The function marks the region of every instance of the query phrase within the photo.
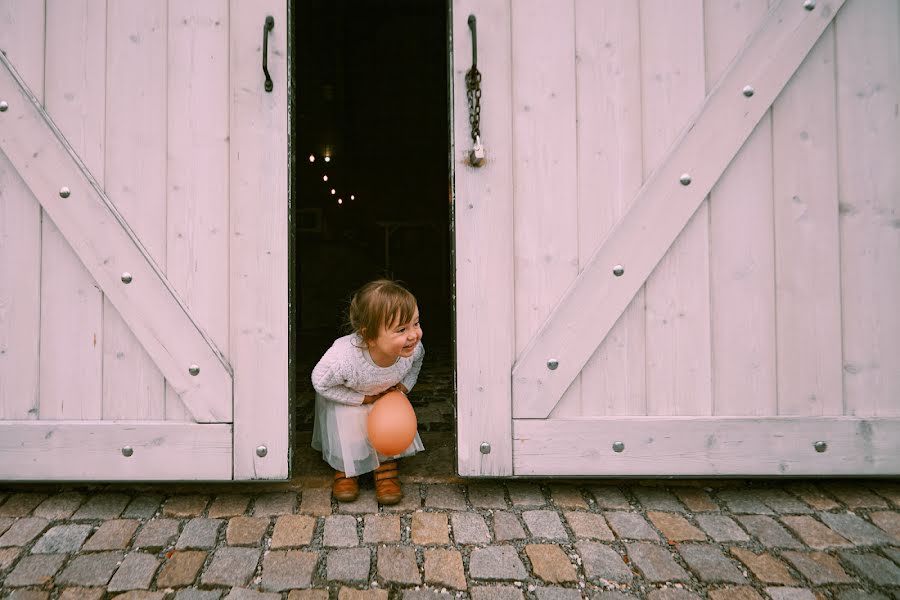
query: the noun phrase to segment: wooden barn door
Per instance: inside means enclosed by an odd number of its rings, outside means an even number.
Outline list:
[[[0,314],[0,479],[43,480],[211,480],[284,478],[288,475],[287,360],[287,133],[286,2],[237,0],[103,2],[95,0],[4,0],[0,2]],[[262,67],[264,35],[268,38],[268,66],[275,88],[266,92]],[[264,33],[265,17],[274,16],[275,29]]]
[[[453,0],[453,52],[459,474],[465,475],[831,475],[900,473],[900,251],[896,215],[900,209],[900,127],[895,108],[900,89],[900,17],[895,0],[756,0],[738,3],[696,0],[639,0],[633,2]],[[469,15],[476,17],[478,70],[481,74],[480,129],[487,162],[476,168],[466,160],[472,146],[465,76],[473,62]]]

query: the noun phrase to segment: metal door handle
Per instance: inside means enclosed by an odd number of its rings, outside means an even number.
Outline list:
[[[262,68],[265,75],[265,92],[272,92],[273,88],[273,82],[268,71],[267,62],[268,32],[274,28],[274,19],[271,15],[266,17],[264,25],[263,34]]]

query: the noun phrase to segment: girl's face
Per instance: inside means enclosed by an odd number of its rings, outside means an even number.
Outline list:
[[[399,318],[389,324],[382,326],[377,337],[367,342],[370,355],[377,365],[385,367],[392,365],[400,357],[411,357],[423,335],[419,320],[419,311],[417,306],[411,320],[407,323],[399,323]]]

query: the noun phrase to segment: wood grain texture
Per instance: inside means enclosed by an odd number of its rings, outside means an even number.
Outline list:
[[[835,24],[836,43],[837,111],[841,301],[845,414],[865,416],[900,416],[900,229],[900,120],[897,109],[900,88],[900,4],[891,0],[851,2],[838,15]]]
[[[227,0],[205,0],[186,3],[169,0],[168,10],[167,79],[167,182],[166,241],[167,277],[201,326],[227,357],[229,308],[228,295],[228,238],[229,223],[228,192],[229,146],[228,140],[229,76],[229,24]],[[190,414],[170,386],[166,395],[166,420],[190,420]]]
[[[14,107],[4,114],[13,116],[0,131],[0,147],[4,148],[12,163],[88,269],[126,320],[130,329],[155,362],[177,388],[193,414],[200,420],[229,421],[231,413],[230,393],[231,373],[211,341],[205,337],[133,232],[52,123],[35,98],[22,88],[4,58],[0,55],[0,94],[13,99]],[[137,378],[118,400],[125,405],[131,398],[134,411],[141,415],[141,381]],[[199,365],[201,374],[193,378],[186,367],[193,363]],[[130,284],[124,284],[120,276],[126,269],[135,277]],[[71,189],[69,198],[60,198],[61,181]]]
[[[625,215],[606,239],[548,319],[520,356],[513,371],[514,416],[544,418],[602,340],[689,220],[732,159],[843,3],[839,0],[818,2],[816,11],[807,11],[797,4],[781,3],[771,11],[739,58],[730,67],[720,83],[709,95],[702,109],[674,143],[666,158],[650,176]],[[557,370],[549,371],[544,367],[547,356],[565,357]],[[739,92],[748,80],[755,83],[756,93],[749,101]],[[621,277],[614,277],[611,267],[623,263],[627,272]],[[691,173],[692,181],[687,187],[678,183],[681,173]]]
[[[867,419],[839,417],[666,417],[611,417],[546,421],[514,419],[514,461],[516,475],[643,476],[698,476],[757,475],[769,477],[811,475],[900,475],[900,418]],[[816,452],[814,445],[818,440],[827,442],[826,452]],[[613,442],[624,443],[623,452],[613,451]]]
[[[40,419],[100,419],[102,415],[103,315],[104,300],[102,291],[52,220],[46,217],[42,222],[41,311],[41,382]],[[103,184],[105,161],[106,5],[88,0],[47,0],[46,74],[45,109],[99,184]]]
[[[577,0],[575,4],[575,46],[577,89],[576,103],[577,137],[577,175],[579,267],[583,268],[593,253],[626,210],[642,183],[640,70],[640,30],[638,2],[595,2],[591,0]],[[644,294],[640,290],[603,341],[585,365],[581,373],[582,393],[576,398],[564,397],[550,414],[550,418],[572,416],[645,414]]]
[[[512,215],[514,206],[513,188],[510,0],[454,0],[452,62],[455,252],[457,391],[457,442],[458,472],[465,476],[504,476],[512,474],[512,434],[510,374],[515,355],[514,243]],[[476,14],[478,30],[492,34],[479,36],[479,70],[490,75],[483,78],[481,132],[487,160],[483,168],[473,168],[465,162],[472,146],[466,97],[465,74],[471,66],[471,36],[466,22],[470,14]],[[482,441],[491,444],[490,454],[479,451]]]
[[[40,304],[41,228],[42,212],[30,191],[4,155],[0,152],[0,418],[15,419],[36,419],[39,415],[39,376]],[[0,4],[0,49],[16,66],[26,84],[38,98],[43,98],[44,69],[44,30],[45,8],[43,2],[28,0],[3,0]]]
[[[650,415],[705,415],[711,413],[709,310],[709,255],[708,202],[704,200],[648,277],[645,285],[646,345],[646,412]],[[641,51],[644,176],[648,176],[665,159],[667,150],[701,105],[705,96],[703,0],[641,0]]]
[[[288,475],[290,456],[288,406],[288,335],[287,230],[288,217],[287,24],[285,3],[278,1],[231,0],[229,5],[230,31],[229,128],[231,132],[229,187],[230,223],[230,355],[236,376],[234,380],[234,479],[285,479]],[[268,40],[268,67],[274,83],[272,93],[264,92],[262,71],[262,29],[266,15],[274,16],[275,26]],[[268,447],[267,457],[258,457],[255,450],[260,444]]]
[[[712,415],[776,415],[775,298],[772,179],[771,117],[768,113],[760,122],[713,189],[709,198],[710,238],[710,319],[713,404]],[[766,15],[768,8],[767,0],[757,0],[735,3],[706,0],[704,7],[705,16],[707,89],[711,89]]]
[[[229,480],[231,476],[231,426],[226,424],[208,424],[118,421],[89,423],[74,421],[37,422],[3,421],[0,427],[0,479],[33,481],[48,480],[88,481],[95,480],[151,481],[158,480]],[[122,450],[126,446],[133,448],[131,456],[124,456]]]
[[[840,256],[839,248],[834,73],[834,27],[828,28],[772,108],[773,138],[774,194],[778,380],[778,415],[843,415],[841,360]]]
[[[107,195],[135,232],[153,260],[165,273],[166,259],[166,133],[167,129],[166,76],[166,0],[139,0],[126,3],[108,3],[107,33],[106,114],[106,147],[105,188]],[[108,297],[104,305],[103,368],[103,419],[164,419],[166,387],[164,376]],[[131,270],[123,265],[123,271]]]

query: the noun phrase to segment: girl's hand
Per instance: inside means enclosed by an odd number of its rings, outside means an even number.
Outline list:
[[[362,404],[365,405],[373,403],[383,395],[383,394],[384,393],[372,396],[368,395],[364,396],[364,400],[363,400]]]
[[[370,396],[368,395],[364,396],[363,404],[369,404],[373,403],[379,399],[385,394],[392,391],[399,391],[405,395],[406,395],[408,391],[402,383],[399,383],[378,394]]]

